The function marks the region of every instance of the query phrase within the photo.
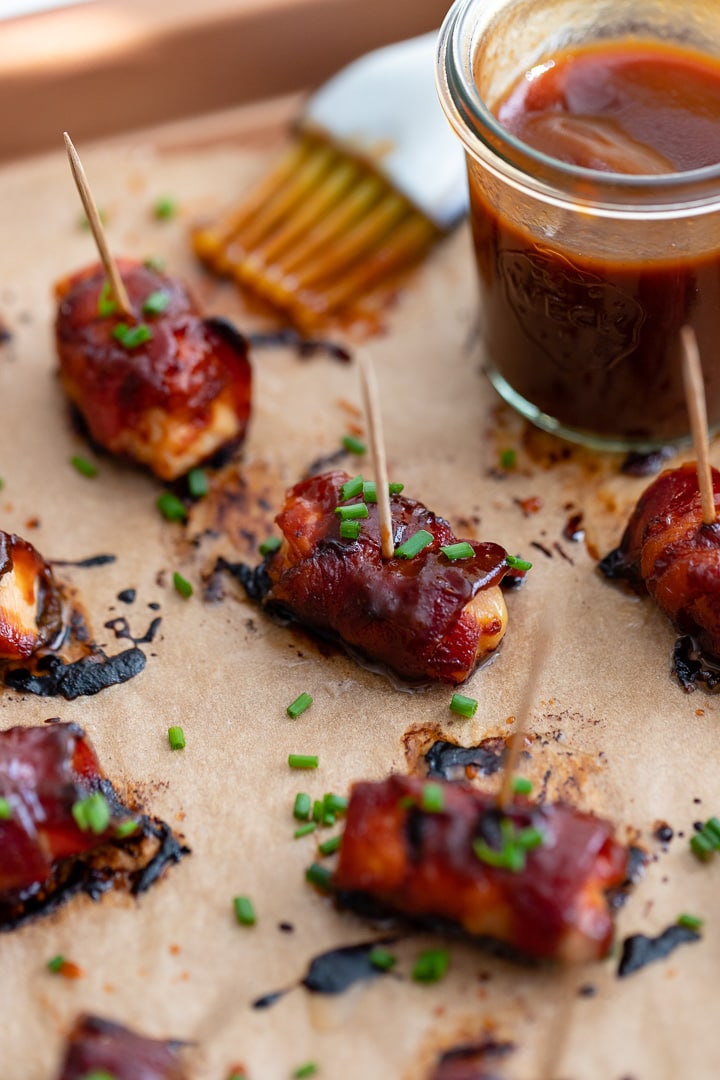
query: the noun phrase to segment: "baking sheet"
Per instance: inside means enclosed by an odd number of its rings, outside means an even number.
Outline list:
[[[0,526],[26,536],[48,559],[73,560],[113,552],[117,562],[90,569],[59,567],[58,577],[81,594],[95,637],[112,652],[122,648],[103,623],[121,614],[141,636],[160,603],[161,629],[141,676],[92,698],[53,702],[4,692],[0,697],[0,726],[37,723],[57,714],[86,728],[109,777],[183,832],[193,853],[140,901],[112,893],[96,903],[79,896],[55,915],[0,937],[1,1080],[47,1080],[54,1076],[64,1036],[77,1012],[88,1009],[154,1035],[189,1040],[186,1058],[192,1080],[220,1080],[239,1062],[253,1080],[282,1080],[306,1060],[317,1061],[322,1078],[425,1080],[440,1049],[489,1031],[517,1045],[499,1071],[512,1080],[659,1080],[716,1076],[713,1026],[720,947],[716,919],[719,865],[701,866],[687,851],[692,822],[718,812],[716,698],[683,692],[668,674],[674,631],[652,606],[601,581],[593,558],[616,544],[629,508],[647,482],[619,475],[620,457],[585,453],[530,429],[501,406],[482,374],[469,234],[463,227],[434,253],[388,310],[385,333],[350,347],[373,358],[382,396],[390,476],[454,524],[458,534],[494,540],[535,562],[527,587],[509,596],[510,628],[498,656],[465,686],[481,703],[474,720],[453,719],[446,685],[411,694],[266,618],[231,587],[221,602],[203,603],[199,582],[224,540],[193,546],[182,527],[165,523],[153,506],[161,487],[150,475],[103,457],[93,481],[78,475],[67,462],[88,449],[73,431],[54,372],[52,283],[94,258],[90,234],[78,227],[79,205],[62,151],[0,171],[0,310],[14,337],[0,352]],[[618,918],[618,935],[659,932],[685,910],[707,918],[702,941],[624,980],[616,979],[617,958],[569,972],[520,968],[453,941],[450,972],[437,986],[419,986],[408,977],[414,956],[433,939],[409,934],[398,947],[398,974],[361,985],[337,999],[317,998],[297,985],[313,956],[336,945],[370,940],[375,932],[355,916],[339,913],[304,882],[304,869],[315,857],[315,839],[293,840],[292,803],[297,790],[346,792],[352,781],[407,769],[408,732],[440,731],[466,745],[511,730],[535,646],[552,610],[553,647],[532,699],[530,775],[539,780],[551,768],[550,790],[616,821],[621,837],[636,836],[656,858]],[[242,304],[231,286],[206,278],[190,255],[186,230],[197,217],[230,201],[273,159],[275,148],[238,140],[236,118],[225,116],[78,147],[118,254],[161,257],[196,289],[208,311],[236,318],[243,330],[267,328],[267,321]],[[258,539],[266,525],[255,496],[276,498],[314,458],[335,451],[361,399],[356,368],[322,356],[304,362],[287,349],[254,353],[254,414],[234,480],[249,496],[236,502],[234,557],[248,555],[241,520]],[[72,982],[49,974],[45,962],[59,952],[80,965],[85,976]],[[232,896],[252,897],[259,925],[245,930],[233,920]],[[318,753],[321,767],[310,776],[287,769],[290,752]],[[179,216],[160,223],[150,213],[155,197],[170,194],[179,202]],[[311,710],[291,722],[284,707],[304,690],[315,698]],[[652,835],[659,820],[684,833],[663,853]],[[172,570],[180,570],[197,588],[189,602],[172,591]],[[582,512],[587,542],[568,542],[562,528]],[[188,743],[182,754],[169,752],[166,728],[180,724]],[[251,1008],[259,994],[295,987],[267,1011]],[[497,464],[504,448],[517,450],[517,467],[504,475]],[[116,595],[130,586],[138,591],[134,605],[123,605]]]

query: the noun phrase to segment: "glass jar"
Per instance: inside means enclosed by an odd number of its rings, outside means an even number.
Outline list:
[[[695,329],[703,365],[710,428],[720,429],[720,164],[679,172],[631,175],[585,168],[559,161],[519,140],[499,123],[492,111],[525,73],[565,50],[593,43],[635,40],[679,45],[720,61],[720,3],[716,0],[547,0],[457,0],[446,16],[439,38],[437,75],[441,103],[466,152],[470,193],[470,214],[477,265],[488,376],[501,396],[537,426],[596,448],[645,450],[689,439],[689,423],[682,384],[680,330],[686,324]]]

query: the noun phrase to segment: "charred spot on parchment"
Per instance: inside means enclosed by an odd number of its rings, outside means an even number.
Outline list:
[[[462,1043],[445,1050],[439,1056],[429,1080],[497,1080],[498,1076],[494,1067],[515,1050],[515,1045],[509,1041],[499,1042],[491,1037],[486,1037],[474,1042]]]
[[[266,462],[242,464],[234,462],[215,474],[208,474],[209,488],[207,495],[189,503],[187,520],[184,531],[185,546],[202,550],[205,557],[211,560],[224,554],[228,559],[236,558],[238,554],[255,561],[259,545],[272,534],[275,513],[282,504],[286,485],[278,470]]]
[[[672,662],[672,671],[684,690],[689,693],[695,690],[698,685],[702,686],[708,692],[718,692],[720,688],[720,666],[717,661],[705,657],[691,636],[678,637],[673,649]]]

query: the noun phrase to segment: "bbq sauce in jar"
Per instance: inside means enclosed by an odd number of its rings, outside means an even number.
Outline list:
[[[528,146],[572,176],[562,197],[533,203],[516,196],[468,155],[472,228],[479,272],[483,325],[490,377],[502,394],[528,416],[539,410],[541,426],[608,447],[649,447],[686,438],[689,428],[681,377],[679,331],[687,323],[695,329],[703,359],[710,425],[720,427],[720,214],[696,213],[690,202],[683,204],[685,177],[690,192],[701,170],[720,164],[720,61],[677,45],[629,40],[602,40],[557,53],[522,76],[490,109],[516,146]],[[622,209],[625,178],[631,178],[633,199],[641,192],[643,204],[637,214]],[[676,192],[675,205],[666,205],[671,184]],[[583,201],[592,204],[592,213],[584,214]],[[613,197],[604,211],[608,190]],[[713,197],[720,195],[720,177]]]

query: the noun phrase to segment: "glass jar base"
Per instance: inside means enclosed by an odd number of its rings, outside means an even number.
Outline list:
[[[487,364],[485,371],[492,385],[503,400],[535,426],[554,435],[593,450],[612,452],[629,452],[648,453],[664,447],[685,448],[691,445],[692,441],[690,434],[671,439],[633,438],[624,436],[604,435],[589,431],[568,427],[564,423],[541,410],[519,394],[492,365]]]

